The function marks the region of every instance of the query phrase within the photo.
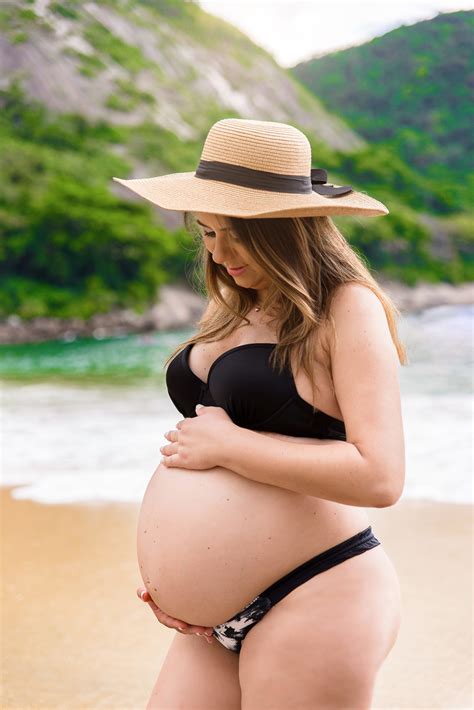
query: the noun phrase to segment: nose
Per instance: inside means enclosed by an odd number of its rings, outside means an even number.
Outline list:
[[[233,264],[232,256],[235,252],[230,246],[226,238],[222,237],[214,237],[214,247],[212,253],[212,258],[215,263],[222,264],[229,260]]]

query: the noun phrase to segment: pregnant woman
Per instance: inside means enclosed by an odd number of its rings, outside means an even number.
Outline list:
[[[400,623],[400,590],[395,568],[370,526],[367,509],[395,505],[403,490],[405,462],[398,369],[407,359],[396,329],[397,309],[331,220],[331,215],[383,215],[389,212],[382,203],[350,187],[327,184],[325,169],[311,169],[311,147],[303,132],[288,124],[244,119],[222,119],[210,127],[196,172],[117,181],[164,209],[183,211],[186,225],[198,239],[208,305],[196,335],[180,345],[167,362],[166,381],[169,396],[183,417],[164,436],[163,457],[148,485],[140,511],[137,542],[139,565],[145,588],[137,591],[162,623],[177,630],[146,707],[164,710],[316,710],[370,708],[377,673],[397,639]]]

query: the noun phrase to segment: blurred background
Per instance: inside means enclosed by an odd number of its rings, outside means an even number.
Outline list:
[[[382,676],[376,697],[377,707],[472,707],[468,668],[472,585],[472,396],[474,270],[473,171],[474,6],[464,2],[277,2],[149,0],[4,0],[0,5],[0,368],[2,412],[2,505],[4,585],[4,707],[143,707],[171,637],[133,598],[140,580],[135,559],[135,526],[142,494],[159,459],[164,432],[181,418],[165,392],[163,363],[170,351],[192,333],[206,303],[202,280],[193,260],[195,245],[183,227],[182,215],[147,204],[111,180],[195,170],[210,125],[227,116],[287,122],[304,131],[312,146],[313,166],[327,169],[329,183],[348,184],[386,203],[391,213],[383,218],[334,217],[336,224],[401,310],[400,331],[410,363],[400,370],[407,461],[405,493],[393,509],[369,511],[407,587],[409,627]],[[432,566],[428,570],[407,556],[419,533]],[[451,583],[449,613],[442,608],[445,597],[432,595],[440,577]],[[90,654],[99,658],[101,671],[91,669]],[[80,596],[80,612],[68,604]],[[61,674],[62,683],[52,682],[52,672]],[[422,617],[431,602],[433,615]]]

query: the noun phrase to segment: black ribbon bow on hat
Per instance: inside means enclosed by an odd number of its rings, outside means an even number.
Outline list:
[[[319,168],[315,168],[311,170],[311,182],[313,191],[326,197],[338,197],[349,193],[353,191],[353,188],[349,185],[336,187],[330,184],[326,184],[327,180],[327,170]]]

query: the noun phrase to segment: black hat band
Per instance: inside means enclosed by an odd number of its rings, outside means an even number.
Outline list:
[[[311,169],[311,176],[303,176],[285,175],[238,166],[217,161],[207,161],[201,159],[195,173],[195,177],[208,180],[215,180],[231,184],[265,191],[296,194],[312,194],[313,191],[325,197],[337,197],[353,192],[352,186],[343,186],[337,187],[326,184],[327,176],[326,170],[319,168]]]

